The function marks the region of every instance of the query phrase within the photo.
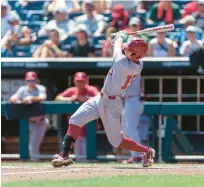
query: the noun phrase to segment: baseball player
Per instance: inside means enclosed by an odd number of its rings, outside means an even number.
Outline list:
[[[27,105],[28,104],[35,103],[43,101],[45,101],[47,97],[46,88],[42,85],[37,84],[38,80],[37,74],[36,73],[31,71],[26,73],[25,78],[26,86],[21,86],[14,95],[11,96],[10,101],[12,103],[22,103]],[[35,157],[40,154],[40,145],[44,137],[48,123],[48,118],[45,116],[35,116],[37,117],[33,117],[29,118],[29,149],[30,159],[33,161],[39,161],[39,159]]]
[[[145,146],[149,145],[149,131],[151,123],[151,117],[146,114],[142,114],[140,117],[139,121],[139,125],[138,129],[139,135],[141,142],[142,145],[147,145]]]
[[[139,143],[141,143],[138,130],[139,124],[139,119],[144,110],[144,106],[140,98],[140,90],[141,75],[138,75],[132,82],[131,84],[126,91],[124,97],[124,107],[122,117],[122,130],[124,134],[135,141]],[[129,163],[138,162],[142,160],[141,154],[137,153],[138,152],[131,151],[132,158],[131,156],[126,162]]]
[[[61,153],[55,155],[51,163],[55,167],[67,166],[73,163],[68,157],[69,152],[73,146],[73,145],[79,136],[80,132],[80,128],[89,122],[96,119],[100,117],[102,120],[107,137],[112,146],[121,148],[142,153],[144,154],[143,159],[143,167],[147,167],[153,165],[153,158],[155,155],[155,151],[151,148],[142,145],[136,142],[129,138],[123,136],[121,132],[121,117],[123,108],[123,104],[122,97],[134,78],[141,73],[143,67],[143,63],[139,60],[143,58],[147,51],[148,47],[147,43],[143,40],[139,38],[135,37],[125,44],[122,43],[128,36],[126,31],[120,31],[112,40],[114,46],[113,61],[113,65],[109,71],[104,83],[103,87],[101,91],[97,96],[90,99],[80,106],[80,107],[71,117],[69,121],[69,127],[67,132],[64,138],[62,146]]]
[[[84,72],[76,72],[74,76],[74,81],[75,87],[72,87],[67,89],[63,92],[58,95],[57,96],[55,100],[60,101],[79,101],[83,103],[87,101],[90,98],[96,96],[99,92],[97,88],[93,86],[88,85],[88,78],[86,73]],[[86,154],[86,126],[83,126],[81,129],[80,135],[76,141],[74,145],[74,150],[76,157],[76,161],[78,161],[82,162],[86,161],[85,159],[78,157],[81,156],[85,156]],[[68,115],[67,117],[68,121],[70,119],[70,115]]]

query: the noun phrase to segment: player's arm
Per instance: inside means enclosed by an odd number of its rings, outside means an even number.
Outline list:
[[[115,37],[112,37],[111,41],[114,46],[113,59],[114,61],[118,61],[121,57],[122,55],[123,41],[127,40],[128,36],[126,31],[120,31],[120,33],[119,31]]]
[[[57,97],[56,95],[55,101],[76,101],[77,97],[74,95],[70,97],[66,97],[59,95]]]
[[[38,103],[46,100],[47,98],[47,94],[46,89],[44,86],[40,87],[39,93],[40,91],[39,96],[28,96],[24,98],[23,97],[22,103],[25,104]]]
[[[17,92],[10,97],[10,102],[14,104],[17,103],[21,102],[21,99],[20,98],[24,90],[23,86],[21,86],[17,91]]]
[[[77,96],[75,95],[73,95],[72,91],[69,87],[68,89],[61,93],[56,96],[55,101],[76,101],[77,100]]]

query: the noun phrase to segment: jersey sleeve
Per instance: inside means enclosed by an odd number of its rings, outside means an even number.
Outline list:
[[[21,100],[23,98],[24,86],[22,86],[17,90],[18,91],[11,96]]]
[[[96,96],[99,92],[98,88],[94,87],[92,87],[92,96]]]
[[[39,97],[46,100],[47,98],[47,91],[45,87],[43,86],[41,86],[39,90]]]
[[[124,56],[122,52],[122,47],[121,42],[122,44],[122,38],[118,37],[114,43],[113,50],[113,62],[114,64],[122,60]]]

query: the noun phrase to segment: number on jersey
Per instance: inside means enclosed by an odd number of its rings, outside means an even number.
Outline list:
[[[126,90],[130,85],[133,80],[134,80],[137,75],[128,75],[126,79],[126,80],[125,84],[121,87],[122,90]]]

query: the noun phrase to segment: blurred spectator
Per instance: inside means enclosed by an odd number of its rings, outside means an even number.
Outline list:
[[[28,6],[29,2],[34,2],[39,1],[41,0],[18,0],[19,4],[23,7],[24,7]]]
[[[196,37],[196,27],[192,26],[188,26],[186,29],[187,34],[187,38],[188,40],[183,42],[180,49],[180,55],[185,56],[190,56],[191,53],[196,50],[202,47],[203,45],[201,40],[197,40]]]
[[[184,7],[182,15],[182,18],[186,17],[185,16],[193,14],[193,13],[198,11],[198,6],[197,1],[199,0],[194,0],[191,2],[187,3]]]
[[[55,100],[58,101],[78,101],[82,103],[86,102],[89,98],[96,96],[99,92],[97,88],[93,86],[88,85],[88,79],[86,73],[82,72],[76,72],[74,76],[74,83],[75,87],[72,87],[67,89],[63,92],[58,95],[57,96]],[[76,162],[77,161],[85,161],[85,159],[81,159],[77,157],[78,156],[85,156],[86,154],[86,126],[83,126],[81,129],[80,136],[75,143],[74,147],[74,151],[76,155]],[[67,121],[69,121],[70,116],[67,116]]]
[[[80,0],[59,0],[57,1],[61,3],[59,4],[62,4],[62,1],[64,1],[68,10],[68,12],[69,14],[74,12],[78,12],[81,11],[81,7],[79,3]]]
[[[107,0],[93,0],[94,5],[95,9],[96,12],[100,14],[106,12],[108,12],[108,4]]]
[[[179,34],[177,38],[177,41],[178,45],[179,45],[185,41],[187,40],[187,35],[186,28],[191,25],[195,26],[193,25],[195,25],[195,21],[196,21],[194,17],[191,15],[187,15],[187,16],[183,18],[180,22],[182,25],[183,23],[183,28],[184,28]],[[202,30],[198,28],[196,30],[196,37],[198,40],[202,40]]]
[[[204,31],[204,0],[198,0],[197,5],[198,3],[198,11],[192,15],[194,16],[196,21],[195,22],[195,26],[196,26]]]
[[[147,18],[148,23],[158,22],[162,21],[169,24],[170,23],[172,23],[180,19],[181,15],[180,13],[180,9],[178,5],[174,3],[170,0],[168,1],[160,0],[160,2],[159,3],[155,3],[152,7],[149,12],[148,19]]]
[[[104,16],[100,14],[97,14],[95,10],[93,2],[89,0],[85,0],[82,6],[83,7],[84,15],[77,17],[76,20],[77,25],[82,24],[84,24],[87,28],[89,32],[89,36],[93,37],[94,36],[101,36],[101,35],[105,28],[106,24],[104,20]]]
[[[33,55],[33,57],[37,58],[42,57],[42,58],[51,57],[65,57],[69,54],[66,53],[68,52],[62,51],[61,47],[59,43],[59,32],[56,30],[50,30],[49,33],[49,40],[47,40],[41,45],[36,49]]]
[[[9,23],[8,24],[8,20],[10,12],[10,7],[7,1],[5,0],[1,0],[1,38],[3,38],[6,33],[11,27]]]
[[[48,19],[49,20],[53,19],[53,13],[57,5],[57,2],[60,2],[57,0],[53,0],[49,1],[45,1],[44,6],[43,4],[44,14]]]
[[[66,7],[56,7],[53,12],[54,16],[54,19],[49,21],[45,26],[43,26],[38,33],[39,36],[46,36],[48,34],[49,30],[54,30],[52,29],[58,30],[58,31],[60,35],[60,40],[61,40],[67,37],[68,35],[73,34],[74,29],[75,27],[75,23],[74,21],[69,19],[68,17],[68,13]]]
[[[129,19],[129,13],[126,11],[125,10],[123,5],[122,4],[119,4],[115,5],[112,9],[112,19],[111,26],[116,27],[116,28],[118,31],[121,30],[125,29],[127,27]]]
[[[22,103],[26,105],[33,103],[38,103],[46,100],[47,96],[46,89],[43,85],[39,85],[38,82],[38,78],[36,73],[34,72],[27,72],[25,76],[25,78],[26,86],[21,86],[15,94],[11,96],[10,101],[12,103]],[[29,151],[30,157],[32,161],[39,161],[39,159],[35,157],[40,154],[40,145],[44,137],[48,123],[48,120],[46,116],[37,116],[33,117],[29,117]]]
[[[118,1],[114,0],[108,0],[108,5],[110,9],[113,9],[114,6],[120,4],[121,6],[122,4],[126,12],[127,11],[129,13],[133,12],[136,8],[137,6],[138,0],[116,0]]]
[[[92,44],[88,39],[88,31],[86,27],[87,26],[80,24],[82,25],[78,25],[76,29],[76,36],[77,40],[72,42],[71,46],[68,57],[94,57],[95,55],[95,50]]]
[[[78,0],[53,0],[45,2],[44,6],[45,14],[46,16],[50,17],[52,16],[52,12],[54,11],[56,7],[65,7],[67,8],[67,12],[70,14],[71,13],[80,11],[81,9],[80,5]]]
[[[102,43],[102,56],[105,57],[112,57],[113,55],[113,48],[111,43],[110,36],[112,33],[116,33],[117,31],[115,27],[108,27],[106,31],[106,41],[105,39]]]
[[[11,51],[14,46],[19,45],[30,45],[32,41],[31,34],[31,30],[26,26],[21,26],[20,22],[20,18],[19,17],[15,12],[16,11],[12,11],[10,14],[9,19],[8,17],[8,22],[10,26],[10,28],[6,33],[4,37],[2,39],[2,47],[9,51]]]
[[[156,38],[153,38],[149,43],[148,52],[148,56],[155,57],[168,57],[175,56],[176,52],[175,48],[173,44],[173,41],[165,37],[166,35],[166,33],[164,32],[158,32]]]
[[[145,1],[147,0],[138,0],[138,2],[136,12],[139,13],[146,13],[149,9],[150,11],[150,9],[157,0]]]
[[[125,30],[128,32],[136,32],[142,29],[141,22],[141,20],[137,17],[132,17],[129,22],[129,28]],[[138,34],[139,35],[137,36],[141,38],[147,42],[149,41],[148,37],[143,34]]]

